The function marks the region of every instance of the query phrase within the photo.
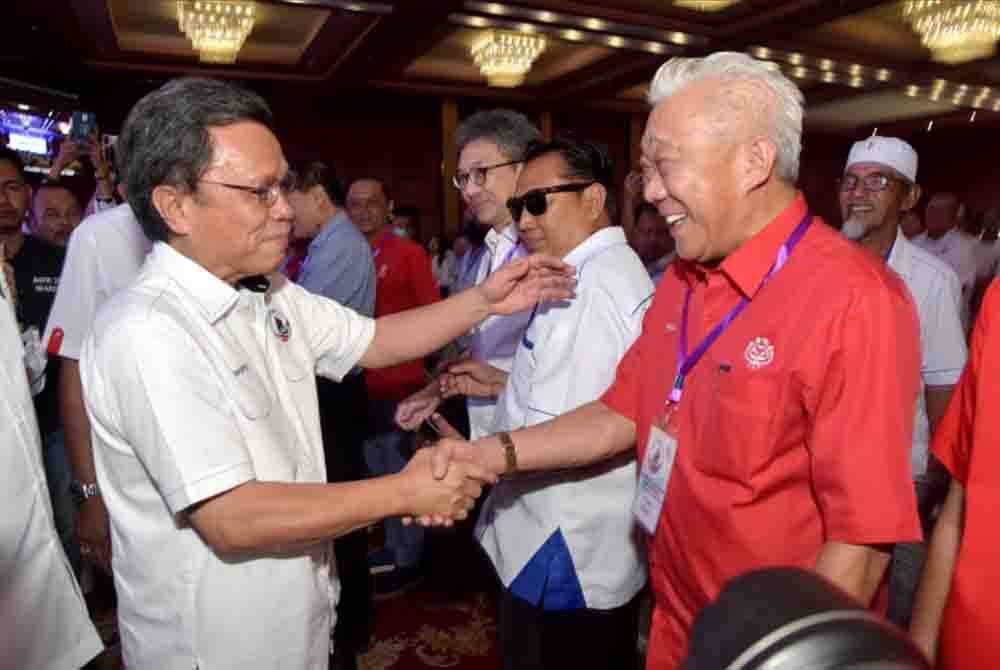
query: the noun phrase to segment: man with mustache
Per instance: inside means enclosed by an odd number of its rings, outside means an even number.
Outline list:
[[[914,425],[911,463],[922,523],[926,534],[932,525],[931,513],[943,496],[941,472],[928,464],[929,443],[964,367],[967,353],[960,315],[961,288],[957,275],[946,263],[908,240],[899,230],[900,216],[914,207],[920,196],[920,186],[916,183],[918,156],[909,144],[897,138],[874,136],[853,144],[839,183],[839,198],[844,222],[842,233],[880,257],[903,279],[915,302],[921,329],[921,391],[918,396]],[[925,551],[924,543],[897,544],[890,573],[890,618],[904,628],[908,623]]]

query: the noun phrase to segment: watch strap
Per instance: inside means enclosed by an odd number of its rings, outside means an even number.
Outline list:
[[[501,432],[497,434],[505,453],[505,474],[510,474],[518,471],[517,454],[516,447],[509,433],[505,432]]]

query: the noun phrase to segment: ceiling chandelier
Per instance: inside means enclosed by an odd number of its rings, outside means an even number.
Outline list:
[[[721,11],[733,5],[737,4],[740,0],[674,0],[674,5],[681,7],[698,11],[711,12]]]
[[[489,85],[496,87],[516,87],[523,83],[526,75],[533,63],[544,50],[546,46],[545,38],[537,35],[496,30],[489,30],[471,48],[470,52],[475,63],[486,78]]]
[[[177,11],[179,28],[190,40],[194,49],[198,51],[200,61],[208,63],[231,64],[235,62],[238,53],[253,28],[255,19],[255,5],[254,1],[238,0],[177,0]]]
[[[920,35],[922,43],[931,50],[933,60],[945,63],[961,63],[990,56],[994,53],[997,41],[1000,36],[1000,3],[995,0],[909,0],[903,3],[903,15]]]

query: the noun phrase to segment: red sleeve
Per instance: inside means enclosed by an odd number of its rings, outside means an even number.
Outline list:
[[[424,249],[413,242],[408,260],[410,265],[410,275],[415,298],[418,306],[431,304],[441,299],[439,288],[431,270],[430,257]]]
[[[931,448],[933,454],[964,487],[968,484],[969,467],[976,420],[976,407],[984,353],[988,339],[992,318],[1000,309],[1000,283],[994,282],[984,297],[971,338],[968,362],[949,402],[948,408],[933,437]]]
[[[825,340],[813,346],[830,353],[816,361],[821,366],[807,391],[807,411],[812,419],[807,439],[816,499],[825,525],[826,540],[855,544],[870,544],[915,541],[921,538],[911,467],[913,419],[919,389],[920,353],[919,326],[913,302],[903,292],[902,286],[879,289],[863,288],[853,291],[836,321],[817,335]]]

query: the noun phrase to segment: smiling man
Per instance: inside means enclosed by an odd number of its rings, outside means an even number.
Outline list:
[[[844,235],[880,257],[902,278],[915,302],[920,323],[921,356],[920,361],[921,384],[913,430],[911,465],[923,527],[929,532],[933,510],[942,500],[946,482],[942,482],[941,473],[928,469],[929,441],[946,409],[949,399],[965,365],[967,352],[961,320],[961,287],[957,275],[946,263],[912,243],[899,231],[901,215],[914,207],[921,195],[917,181],[918,156],[909,144],[897,138],[874,136],[852,145],[839,186]],[[896,546],[890,580],[890,618],[903,628],[908,625],[912,603],[925,552],[922,543],[907,543]]]
[[[648,534],[649,567],[655,602],[647,658],[648,668],[680,668],[694,615],[717,595],[726,579],[761,566],[780,564],[814,569],[866,604],[872,600],[889,559],[888,545],[921,537],[908,461],[918,381],[919,339],[915,310],[901,281],[869,254],[814,218],[796,187],[803,113],[801,92],[787,78],[742,53],[717,53],[703,59],[673,59],[660,68],[650,87],[651,111],[641,146],[646,198],[670,224],[679,258],[665,273],[638,337],[618,367],[615,381],[602,398],[547,422],[471,444],[445,439],[437,448],[434,474],[443,475],[449,461],[476,461],[498,473],[577,466],[597,462],[638,446],[640,472],[633,510],[639,526]]]
[[[475,466],[434,481],[427,453],[419,453],[401,474],[358,482],[327,484],[317,402],[315,374],[339,380],[355,366],[383,367],[427,354],[491,314],[529,308],[539,300],[567,298],[571,284],[564,263],[539,257],[514,263],[477,288],[431,306],[374,320],[299,287],[275,273],[285,253],[294,212],[287,199],[293,184],[265,102],[256,94],[216,80],[190,78],[173,80],[136,103],[119,138],[130,205],[154,245],[137,279],[103,305],[82,351],[80,369],[92,431],[97,477],[110,517],[119,620],[125,665],[138,668],[326,668],[339,584],[331,565],[331,539],[389,516],[418,513],[456,519],[466,515],[488,474]]]

